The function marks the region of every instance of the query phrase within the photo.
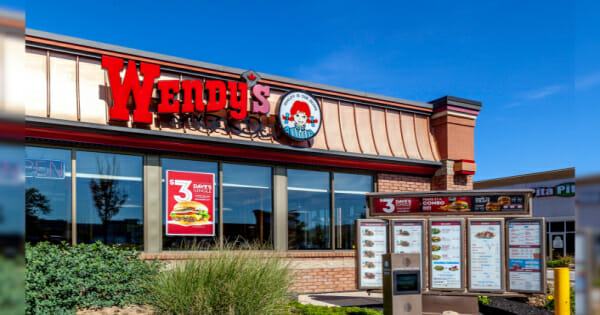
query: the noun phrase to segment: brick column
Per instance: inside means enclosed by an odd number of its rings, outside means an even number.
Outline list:
[[[472,178],[476,170],[476,165],[474,159],[474,131],[476,120],[481,108],[481,102],[450,96],[446,96],[430,102],[433,106],[434,111],[431,120],[432,131],[436,140],[442,162],[442,166],[435,174],[432,180],[431,190],[468,190],[473,188]]]

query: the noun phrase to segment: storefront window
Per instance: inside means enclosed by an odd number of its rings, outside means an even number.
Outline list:
[[[325,172],[298,170],[288,169],[288,245],[289,249],[331,249],[331,213],[330,186],[329,173]]]
[[[264,167],[224,163],[223,168],[223,228],[224,238],[227,243],[244,244],[250,244],[262,247],[272,248],[272,192],[271,167]]]
[[[98,241],[108,244],[119,244],[141,248],[143,244],[143,160],[140,156],[80,151],[76,151],[76,155],[77,231],[77,241],[81,243],[90,243]]]
[[[334,173],[334,192],[335,218],[336,228],[335,232],[336,242],[336,248],[341,249],[351,249],[355,248],[355,232],[354,223],[356,219],[366,218],[366,200],[365,193],[372,192],[373,186],[372,177],[368,175],[363,175],[340,173]]]
[[[205,173],[210,173],[214,174],[216,183],[219,183],[218,174],[218,162],[212,162],[200,161],[177,159],[161,158],[162,176],[163,209],[162,213],[163,229],[163,250],[193,250],[213,247],[217,243],[219,232],[219,211],[218,207],[219,193],[218,185],[215,186],[215,210],[214,214],[215,236],[208,237],[192,236],[166,236],[166,212],[165,183],[166,173],[168,170],[175,171],[181,171]]]
[[[25,174],[26,178],[25,193],[26,241],[34,243],[44,241],[58,243],[62,241],[70,242],[71,238],[71,150],[66,150],[36,147],[25,147]]]

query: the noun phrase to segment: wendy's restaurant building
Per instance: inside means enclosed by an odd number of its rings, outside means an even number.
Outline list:
[[[365,193],[382,192],[472,189],[472,177],[475,171],[474,152],[474,126],[481,106],[479,102],[448,96],[429,102],[410,101],[295,80],[251,71],[225,67],[37,31],[27,30],[26,35],[26,76],[29,88],[25,103],[26,163],[26,239],[33,243],[42,241],[80,243],[101,242],[133,246],[143,251],[142,258],[173,261],[202,256],[204,246],[213,247],[250,242],[286,256],[295,272],[294,290],[298,292],[356,291],[355,270],[354,220],[367,217]]]

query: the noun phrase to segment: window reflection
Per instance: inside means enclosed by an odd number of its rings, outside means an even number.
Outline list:
[[[25,147],[25,174],[26,178],[25,193],[26,237],[27,241],[33,243],[44,241],[58,243],[62,241],[70,242],[71,238],[71,151],[67,150],[33,147]]]
[[[342,173],[334,173],[334,196],[336,231],[336,248],[341,249],[351,249],[355,248],[355,219],[366,218],[366,199],[365,194],[372,191],[373,187],[372,176]]]
[[[143,174],[142,157],[138,156],[80,151],[78,151],[76,164],[77,220],[77,241],[81,243],[89,243],[101,241],[107,244],[119,244],[142,248],[143,242]]]
[[[251,244],[272,248],[272,195],[271,168],[266,167],[232,164],[223,164],[223,202],[224,206],[223,211],[224,237],[226,242],[240,244]]]
[[[288,245],[289,249],[331,249],[331,214],[329,184],[330,184],[328,172],[296,170],[288,169]]]
[[[219,193],[218,184],[215,187],[215,210],[214,215],[215,233],[214,237],[177,236],[166,236],[166,198],[163,198],[162,216],[163,232],[163,250],[192,250],[212,247],[217,243],[219,232],[219,211],[218,203]],[[164,196],[166,190],[164,181],[167,170],[209,173],[215,174],[215,182],[219,183],[218,174],[218,164],[215,162],[209,162],[188,160],[163,158],[161,159],[162,173],[162,191]]]

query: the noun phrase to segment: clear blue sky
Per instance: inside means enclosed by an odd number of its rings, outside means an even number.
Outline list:
[[[574,166],[580,175],[597,171],[600,152],[598,127],[600,88],[600,47],[591,38],[599,38],[600,23],[592,16],[593,1],[579,1],[577,7],[568,1],[441,1],[437,2],[399,1],[380,2],[366,1],[228,1],[117,1],[105,0],[94,3],[90,1],[28,1],[26,9],[27,27],[72,36],[203,61],[419,101],[429,101],[444,95],[453,95],[482,101],[484,105],[476,126],[476,161],[479,167],[476,180]]]

